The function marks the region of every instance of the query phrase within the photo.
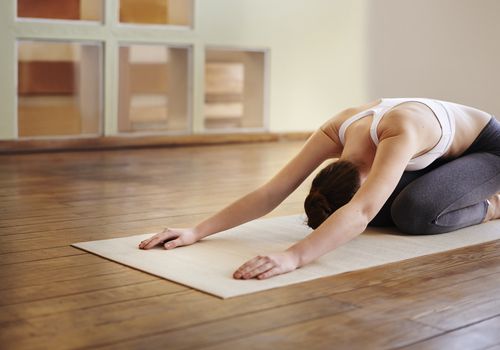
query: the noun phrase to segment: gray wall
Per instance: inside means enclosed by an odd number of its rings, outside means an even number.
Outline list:
[[[380,97],[430,97],[464,103],[491,112],[500,118],[500,0],[367,0],[367,89],[367,94],[370,99]]]

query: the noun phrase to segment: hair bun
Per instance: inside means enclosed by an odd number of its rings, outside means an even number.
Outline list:
[[[306,198],[304,205],[308,219],[307,225],[314,229],[316,228],[331,215],[333,211],[328,202],[327,198],[320,192],[316,190],[312,190]]]
[[[361,183],[358,168],[352,163],[345,160],[338,160],[328,165],[317,174],[312,183],[310,192],[304,203],[304,208],[308,218],[307,224],[314,230],[334,212],[349,202],[359,188]]]
[[[316,203],[317,207],[324,211],[325,215],[329,216],[332,212],[332,210],[325,195],[318,191],[314,191],[313,193],[313,197]]]

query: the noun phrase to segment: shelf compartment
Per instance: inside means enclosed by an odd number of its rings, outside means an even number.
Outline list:
[[[170,47],[166,45],[146,45],[132,44],[128,45],[122,44],[119,49],[119,93],[118,128],[120,132],[149,131],[188,131],[190,118],[189,111],[189,63],[190,49],[185,47]]]
[[[18,137],[59,136],[88,134],[95,135],[101,133],[102,107],[102,46],[98,43],[89,43],[53,41],[36,41],[20,40],[18,44],[18,101],[17,105],[18,117]]]
[[[256,129],[263,128],[265,124],[264,118],[265,72],[265,51],[251,51],[208,48],[206,52],[205,73],[205,93],[204,126],[207,129]]]

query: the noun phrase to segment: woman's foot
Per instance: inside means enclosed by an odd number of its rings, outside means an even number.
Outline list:
[[[486,222],[492,220],[499,219],[500,217],[500,193],[498,193],[492,196],[493,197],[488,198],[489,204],[486,216],[484,222]]]

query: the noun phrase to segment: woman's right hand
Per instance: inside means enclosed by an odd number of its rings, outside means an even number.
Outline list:
[[[199,239],[192,228],[177,229],[173,228],[165,228],[162,232],[155,234],[150,238],[140,242],[139,247],[141,249],[149,249],[154,247],[158,245],[163,245],[165,249],[172,249],[179,246],[186,246],[194,243],[198,241]]]

